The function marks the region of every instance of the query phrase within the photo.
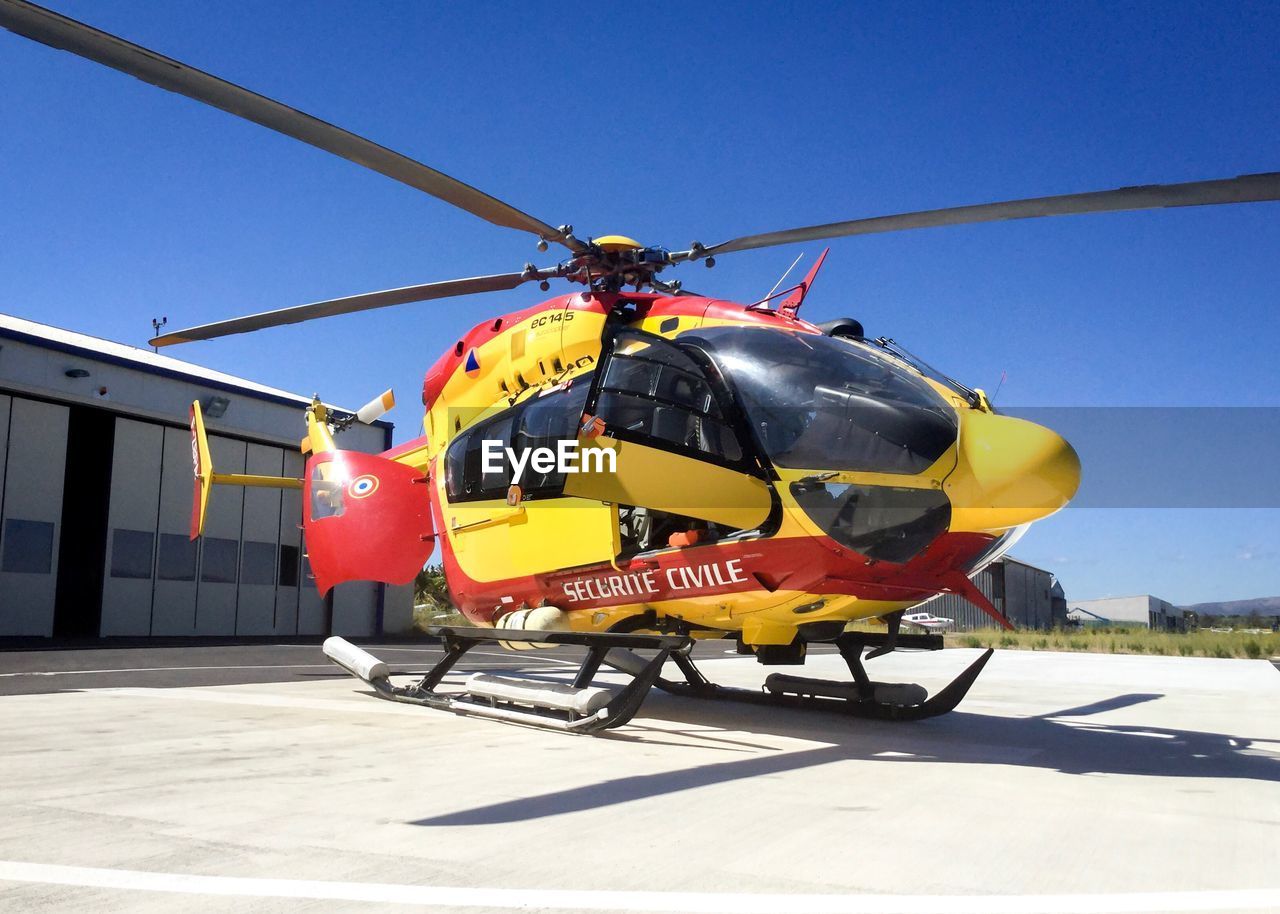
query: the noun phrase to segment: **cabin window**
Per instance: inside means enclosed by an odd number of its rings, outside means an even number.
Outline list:
[[[497,469],[485,472],[483,448],[485,441],[498,442],[504,448],[511,446],[513,418],[511,412],[486,424],[484,434],[473,437],[473,441],[477,446],[479,489],[480,493],[487,496],[492,492],[494,497],[505,497],[506,490],[511,484],[511,467],[504,454],[503,459],[496,461]],[[471,458],[471,448],[468,448],[468,462]],[[496,463],[491,460],[490,465]]]
[[[532,448],[555,448],[560,440],[575,440],[591,382],[589,375],[574,379],[569,385],[528,399],[497,416],[486,420],[460,434],[450,443],[445,457],[446,491],[450,502],[505,498],[512,481],[510,464],[504,452],[500,471],[484,473],[483,458],[484,442],[491,441],[522,454]],[[564,476],[553,469],[539,474],[527,463],[519,481],[526,498],[553,497],[563,492]]]
[[[669,341],[636,331],[624,331],[616,336],[593,412],[605,421],[611,435],[720,464],[738,465],[744,463],[744,450],[739,437],[726,421],[726,403],[722,403],[701,365],[688,353]]]

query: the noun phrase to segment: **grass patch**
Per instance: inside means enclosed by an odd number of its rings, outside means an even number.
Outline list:
[[[1184,633],[1152,631],[1144,628],[1128,628],[1112,625],[1063,632],[981,630],[964,633],[949,633],[945,636],[948,646],[967,647],[994,647],[1017,650],[1060,650],[1083,652],[1166,656],[1261,659],[1280,655],[1280,633],[1215,632],[1205,629]]]

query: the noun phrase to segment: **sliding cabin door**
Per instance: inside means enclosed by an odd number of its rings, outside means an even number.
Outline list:
[[[545,448],[555,451],[560,441],[574,441],[591,377],[582,377],[548,390],[478,424],[455,437],[445,453],[442,508],[445,531],[460,567],[468,577],[483,581],[500,580],[610,561],[618,552],[617,507],[597,500],[569,497],[565,490],[566,476],[556,471],[525,466],[517,478],[504,454],[497,470],[484,467],[484,444],[529,455]],[[512,485],[519,485],[524,498],[516,505],[508,505],[507,496]]]

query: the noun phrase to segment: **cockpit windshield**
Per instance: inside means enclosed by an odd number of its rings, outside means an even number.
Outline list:
[[[953,409],[921,376],[889,357],[847,340],[818,335],[739,327],[710,328],[680,340],[704,350],[734,387],[761,446],[775,464],[790,468],[917,474],[932,465],[955,440],[957,425]]]
[[[979,397],[977,392],[937,370],[890,338],[880,337],[872,342],[863,340],[863,345],[869,346],[873,345],[910,365],[926,377],[952,390],[963,398],[973,407],[979,407]]]

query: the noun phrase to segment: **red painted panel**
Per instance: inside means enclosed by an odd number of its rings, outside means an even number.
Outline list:
[[[309,559],[319,592],[324,595],[336,584],[354,580],[401,584],[410,583],[433,551],[434,539],[429,487],[417,469],[374,455],[342,450],[313,455],[307,462],[304,484],[304,528]]]
[[[446,539],[442,541],[442,559],[450,590],[462,612],[478,624],[490,624],[495,615],[514,604],[538,605],[543,600],[567,610],[601,608],[624,604],[779,589],[889,601],[920,601],[941,592],[957,592],[953,575],[964,576],[995,538],[984,534],[950,533],[941,535],[926,550],[906,564],[873,562],[825,537],[795,537],[710,544],[661,553],[648,558],[486,582],[473,580],[462,571]]]

